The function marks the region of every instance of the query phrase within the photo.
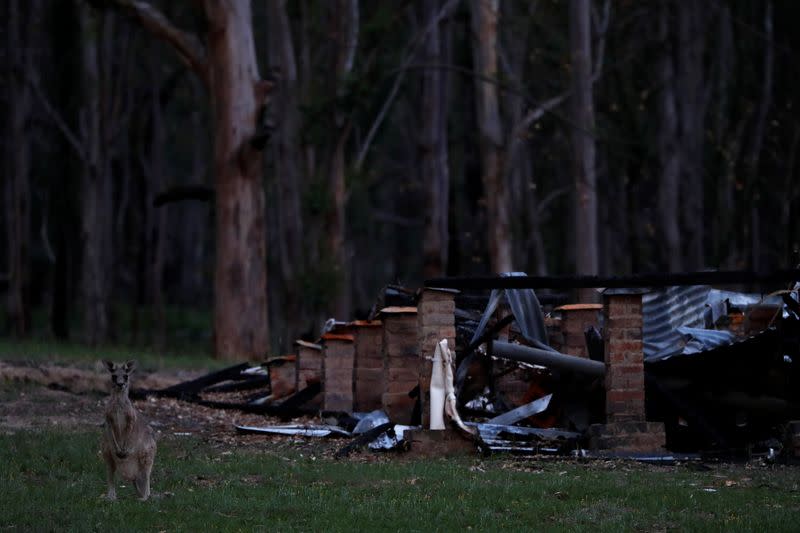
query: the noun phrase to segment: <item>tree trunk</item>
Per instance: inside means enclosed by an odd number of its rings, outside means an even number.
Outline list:
[[[216,252],[214,321],[215,331],[215,354],[226,359],[249,358],[264,358],[269,347],[267,315],[265,198],[262,180],[262,152],[250,146],[259,112],[267,95],[260,82],[253,41],[250,2],[226,2],[222,0],[204,0],[208,22],[208,62],[210,89],[215,122],[214,162],[216,193]]]
[[[84,311],[84,329],[86,342],[93,346],[107,342],[110,334],[110,301],[112,285],[112,271],[113,246],[112,203],[113,199],[108,148],[104,143],[108,138],[106,129],[108,119],[103,104],[106,95],[107,67],[103,64],[109,53],[103,48],[110,43],[111,27],[110,15],[105,13],[92,13],[90,6],[82,5],[80,16],[83,47],[84,113],[85,118],[83,171],[81,183],[83,260],[82,264]]]
[[[658,79],[661,89],[659,97],[658,161],[660,169],[658,192],[658,210],[664,244],[664,256],[669,270],[675,272],[683,270],[681,239],[680,238],[678,201],[680,172],[681,167],[678,149],[678,133],[676,101],[674,82],[675,76],[672,41],[669,29],[670,12],[668,3],[664,2],[659,5],[658,22],[658,34],[661,45],[661,55],[658,61]]]
[[[129,11],[145,29],[171,45],[182,59],[206,84],[210,93],[215,123],[214,155],[216,244],[214,327],[216,356],[227,359],[264,357],[269,346],[269,333],[267,307],[267,284],[265,198],[262,174],[264,130],[257,128],[272,84],[259,79],[252,28],[252,15],[250,1],[232,2],[224,0],[197,0],[203,6],[206,17],[205,49],[196,36],[179,29],[149,3],[141,0],[114,0],[115,4]]]
[[[147,220],[146,228],[147,276],[148,298],[152,308],[152,334],[153,346],[158,350],[163,350],[166,341],[165,304],[163,290],[163,275],[166,252],[167,209],[153,206],[152,198],[165,187],[164,176],[165,171],[164,154],[165,133],[163,123],[163,113],[161,101],[162,80],[158,73],[159,65],[152,65],[150,105],[149,158],[149,162],[144,162],[146,181],[145,193]]]
[[[209,207],[206,203],[194,202],[184,202],[182,206],[181,255],[181,299],[184,304],[195,305],[207,302],[207,298],[200,298],[199,295],[207,295],[207,281],[205,275],[207,221],[209,220]],[[188,181],[189,185],[207,186],[206,178],[209,159],[207,138],[201,137],[194,140],[192,148],[192,160],[191,171]],[[192,112],[190,121],[193,131],[204,131],[208,129],[201,119],[201,113],[198,109]],[[199,84],[196,80],[192,80],[192,95],[199,100],[200,92]]]
[[[711,116],[714,145],[725,147],[718,163],[720,170],[716,174],[714,182],[714,193],[709,199],[709,203],[713,202],[709,239],[712,245],[714,264],[720,267],[729,269],[736,268],[736,258],[739,254],[739,244],[731,232],[736,211],[734,194],[736,177],[736,168],[742,144],[741,140],[745,121],[741,119],[734,123],[729,115],[732,96],[732,80],[736,65],[733,25],[730,7],[722,5],[716,15],[718,30],[715,44],[714,65],[716,79],[711,108]]]
[[[699,2],[675,2],[677,10],[677,37],[678,41],[677,74],[677,88],[679,96],[676,100],[680,121],[681,180],[680,187],[683,206],[680,210],[683,216],[682,225],[684,230],[686,250],[684,268],[697,271],[705,266],[704,253],[705,217],[704,180],[705,112],[706,111],[705,94],[704,56],[706,33],[705,12],[708,8]]]
[[[277,87],[271,99],[270,112],[274,117],[276,128],[271,141],[269,152],[276,175],[275,184],[277,200],[272,218],[276,223],[279,255],[280,279],[273,285],[281,289],[272,292],[274,298],[279,291],[282,303],[280,316],[285,320],[282,325],[281,349],[287,349],[297,337],[302,323],[303,309],[303,298],[300,283],[305,267],[304,246],[307,242],[302,218],[301,191],[306,181],[301,172],[301,143],[299,131],[301,121],[299,105],[299,90],[297,62],[285,0],[267,2],[268,44],[268,59],[270,69],[278,69]]]
[[[596,189],[593,94],[592,84],[591,15],[591,4],[589,0],[570,0],[570,21],[569,26],[572,75],[572,94],[570,98],[570,112],[572,120],[571,136],[573,152],[573,172],[575,183],[575,213],[574,232],[576,272],[581,275],[598,275],[598,265],[597,193]],[[595,291],[582,291],[579,300],[591,302]]]
[[[498,60],[497,32],[499,20],[499,0],[471,0],[472,44],[474,68],[476,72],[475,85],[477,117],[480,140],[481,170],[487,207],[488,241],[490,268],[495,273],[512,271],[511,239],[509,213],[509,199],[504,173],[503,148],[504,144],[497,85],[490,81],[497,78],[498,70],[497,66]]]
[[[447,73],[443,70],[433,68],[424,70],[421,75],[422,80],[420,104],[420,136],[418,145],[420,166],[420,182],[425,184],[426,190],[424,239],[423,244],[423,278],[445,276],[447,268],[449,240],[448,223],[449,201],[449,181],[447,126]],[[438,23],[432,23],[439,13],[440,7],[440,0],[424,0],[422,7],[422,21],[425,26],[431,25],[431,29],[425,40],[421,60],[423,64],[435,65],[450,62],[443,59],[447,47]]]
[[[8,267],[9,282],[7,298],[7,316],[12,333],[19,338],[29,336],[31,329],[30,286],[31,196],[30,186],[31,137],[28,133],[31,103],[25,77],[32,77],[34,41],[30,35],[36,25],[31,23],[39,10],[38,2],[27,2],[28,6],[21,6],[19,0],[10,0],[7,7],[7,81],[9,102],[13,103],[8,109],[7,138],[15,141],[6,143],[7,150],[6,159],[7,176],[5,186],[5,210],[8,246]]]
[[[759,100],[752,138],[745,162],[745,170],[748,176],[748,187],[750,194],[747,200],[750,204],[751,268],[756,271],[761,270],[761,239],[759,202],[762,194],[759,177],[759,164],[766,134],[768,112],[772,104],[774,56],[773,33],[773,9],[772,2],[768,1],[765,6],[763,22],[764,28],[764,49],[762,83],[762,94]]]
[[[327,248],[330,254],[330,259],[337,273],[338,283],[334,305],[335,315],[343,320],[349,318],[351,312],[350,269],[346,247],[346,174],[345,148],[352,126],[351,119],[340,109],[334,109],[332,131],[334,135],[332,152],[329,160],[328,189],[331,204],[326,218]],[[358,0],[337,0],[331,3],[333,20],[332,24],[334,41],[333,70],[333,88],[338,97],[343,97],[347,77],[352,71],[358,39]]]

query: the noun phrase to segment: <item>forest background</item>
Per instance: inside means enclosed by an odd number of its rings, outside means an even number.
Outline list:
[[[426,278],[522,271],[532,274],[618,274],[711,269],[765,270],[794,267],[800,262],[800,183],[795,166],[800,130],[797,96],[800,3],[790,0],[388,0],[3,0],[0,21],[0,148],[3,153],[0,282],[5,303],[4,336],[74,339],[95,346],[121,342],[164,349],[185,342],[199,343],[222,358],[256,358],[289,350],[295,338],[316,336],[324,319],[364,317],[381,287],[391,282],[418,288]]]

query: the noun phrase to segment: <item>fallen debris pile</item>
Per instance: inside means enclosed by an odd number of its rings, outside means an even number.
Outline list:
[[[482,314],[456,307],[456,292],[428,288],[416,292],[389,286],[367,320],[348,322],[330,319],[317,342],[297,341],[295,354],[270,359],[259,365],[241,364],[162,389],[134,391],[134,395],[171,397],[209,407],[278,417],[287,423],[301,416],[318,418],[320,424],[236,425],[237,433],[349,438],[336,455],[343,458],[360,449],[405,450],[429,441],[425,432],[454,431],[483,453],[558,454],[583,457],[638,456],[654,461],[680,453],[734,452],[775,454],[783,448],[785,458],[800,457],[798,432],[800,412],[800,308],[797,285],[778,299],[763,299],[700,287],[660,291],[616,289],[603,291],[604,304],[562,305],[546,314],[532,289],[492,290]]]

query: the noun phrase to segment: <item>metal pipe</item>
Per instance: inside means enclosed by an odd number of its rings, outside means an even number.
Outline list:
[[[522,362],[544,366],[556,369],[565,370],[587,375],[600,377],[605,375],[605,364],[585,358],[550,351],[496,340],[493,344],[494,355]]]

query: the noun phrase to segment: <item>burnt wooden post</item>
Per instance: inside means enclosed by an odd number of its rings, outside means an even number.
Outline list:
[[[419,378],[422,427],[426,429],[430,427],[430,386],[432,367],[432,360],[437,343],[443,339],[447,339],[449,348],[455,353],[455,295],[459,292],[451,289],[426,288],[422,292],[418,305],[417,322],[417,349],[419,357]]]

